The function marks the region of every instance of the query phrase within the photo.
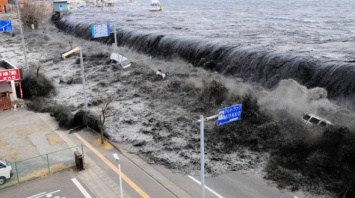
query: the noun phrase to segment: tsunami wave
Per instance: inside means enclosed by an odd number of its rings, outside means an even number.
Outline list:
[[[147,54],[151,56],[167,59],[178,57],[197,67],[201,67],[208,70],[215,71],[227,76],[242,78],[246,81],[258,83],[268,88],[275,87],[282,79],[292,79],[309,88],[320,87],[326,90],[330,99],[344,99],[352,101],[355,99],[355,65],[349,62],[333,61],[323,61],[311,57],[283,54],[276,52],[271,52],[239,46],[231,46],[218,44],[218,42],[205,39],[190,37],[179,37],[170,35],[156,34],[151,33],[147,34],[135,30],[131,30],[120,27],[116,28],[118,45],[128,47],[136,51]],[[91,28],[90,24],[76,24],[58,16],[53,16],[52,20],[57,28],[65,32],[84,39],[92,40],[91,35]],[[100,38],[94,40],[107,44],[111,44],[115,41],[112,33],[109,38]]]

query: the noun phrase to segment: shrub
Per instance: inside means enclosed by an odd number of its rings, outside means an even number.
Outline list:
[[[51,81],[47,79],[44,75],[41,74],[37,75],[31,72],[24,77],[22,84],[23,95],[25,99],[30,99],[36,97],[47,97],[55,93],[55,89]]]
[[[85,111],[81,110],[79,111],[78,112],[74,114],[72,121],[71,119],[71,124],[73,127],[77,126],[84,125],[84,122],[83,122],[85,114]]]
[[[36,98],[32,98],[30,101],[26,101],[26,105],[28,109],[36,112],[46,112],[45,109],[50,105],[48,101],[44,98],[40,97]]]
[[[84,125],[89,127],[98,132],[100,131],[100,125],[98,116],[95,115],[90,112],[80,111],[79,111],[74,115],[74,119],[72,121],[73,125],[74,124]]]
[[[56,105],[48,108],[48,111],[52,113],[49,114],[55,118],[58,123],[60,127],[68,128],[71,127],[71,121],[73,117],[73,115],[68,107],[61,105]]]

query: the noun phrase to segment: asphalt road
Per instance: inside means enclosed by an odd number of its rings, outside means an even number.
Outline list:
[[[119,144],[114,143],[121,151],[114,149],[106,150],[94,144],[94,140],[99,136],[85,129],[68,135],[66,131],[55,132],[66,142],[70,145],[76,145],[83,144],[84,148],[86,163],[86,170],[78,172],[67,172],[59,173],[43,178],[33,180],[0,190],[0,198],[41,198],[45,197],[62,198],[76,198],[85,197],[76,184],[79,182],[89,195],[85,198],[94,197],[103,198],[114,197],[119,197],[119,189],[120,185],[117,164],[112,154],[115,153],[119,154],[122,173],[123,193],[125,198],[146,197],[169,198],[178,197],[185,198],[201,196],[201,190],[199,182],[200,178],[173,172],[160,166],[148,164],[138,157],[125,151],[124,146]],[[7,133],[2,134],[2,142],[3,154],[8,158],[12,157],[11,152],[7,152],[6,148],[12,146],[9,151],[16,150],[15,156],[21,157],[25,157],[24,154],[29,155],[38,155],[39,147],[31,143],[41,142],[41,146],[48,139],[44,138],[46,134],[52,134],[55,127],[48,128],[48,126],[54,124],[51,117],[47,116],[34,116],[35,114],[27,111],[21,110],[14,112],[2,112],[0,116],[4,122],[0,127],[7,131]],[[294,194],[280,191],[273,185],[268,184],[259,174],[244,174],[241,172],[231,172],[227,174],[205,179],[206,189],[206,198],[240,198],[276,198],[292,198]],[[27,123],[20,125],[14,121],[14,125],[9,121],[24,117],[20,115],[29,116],[31,120],[27,119]],[[103,196],[103,185],[108,190],[117,189]],[[42,141],[28,141],[27,139],[36,136]],[[77,178],[77,182],[73,182],[72,178]],[[48,145],[48,149],[56,149]],[[42,121],[37,118],[41,117]],[[81,136],[82,140],[77,137]],[[302,196],[295,195],[300,198]],[[12,126],[16,128],[8,127]]]
[[[261,175],[257,174],[238,171],[234,172],[230,172],[227,174],[220,175],[216,177],[209,177],[205,178],[205,193],[207,198],[292,198],[297,197],[299,198],[304,197],[295,193],[290,192],[286,191],[282,191],[276,188],[276,184],[268,183],[263,179]],[[200,177],[196,176],[183,175],[179,173],[174,173],[167,169],[161,166],[153,166],[154,168],[179,186],[194,197],[200,197],[201,193],[200,183],[199,185]]]
[[[57,198],[88,198],[92,197],[90,190],[85,187],[85,186],[79,179],[75,178],[75,175],[69,172],[62,172],[64,173],[56,174],[52,175],[45,178],[29,181],[10,188],[3,189],[0,194],[0,198],[46,198],[50,197]]]
[[[195,177],[172,172],[172,171],[161,166],[153,165],[149,165],[137,162],[137,156],[126,153],[118,153],[120,157],[120,163],[122,172],[145,192],[151,197],[162,197],[166,198],[175,197],[184,197],[188,196],[193,197],[201,197],[201,188],[199,183],[200,179],[199,176]],[[286,191],[282,191],[276,188],[275,184],[267,183],[260,174],[244,173],[242,171],[238,171],[214,177],[205,178],[205,186],[206,184],[205,195],[206,198],[283,198],[303,197],[302,196]],[[106,172],[109,177],[119,185],[119,178],[117,174],[107,166],[107,164],[99,158],[92,152],[86,149],[86,153]],[[140,197],[136,190],[136,189],[129,185],[127,182],[123,181],[123,192],[131,197]],[[97,149],[112,163],[116,165],[117,164],[112,155],[117,150],[103,151],[98,146],[92,145]],[[90,142],[92,142],[97,136],[91,133],[79,132],[80,135]],[[183,196],[179,196],[172,191],[173,188],[184,191],[187,195]],[[166,183],[166,181],[172,182],[174,185],[170,186]],[[164,187],[169,186],[169,188]]]

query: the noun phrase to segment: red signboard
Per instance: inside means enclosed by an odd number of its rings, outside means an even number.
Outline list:
[[[0,70],[0,81],[5,81],[16,80],[20,80],[20,73],[19,69],[11,69],[7,70]]]

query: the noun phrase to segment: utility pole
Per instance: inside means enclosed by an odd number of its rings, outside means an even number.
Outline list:
[[[117,51],[118,49],[118,45],[117,47],[118,43],[117,45],[117,39],[116,26],[115,25],[113,26],[114,30],[114,35],[115,47],[116,53],[118,53]]]
[[[27,70],[29,69],[27,61],[27,55],[25,43],[24,38],[23,29],[22,24],[20,11],[18,2],[17,0],[15,1],[17,8],[18,18],[20,29],[22,40],[23,50],[24,52],[25,66]]]

